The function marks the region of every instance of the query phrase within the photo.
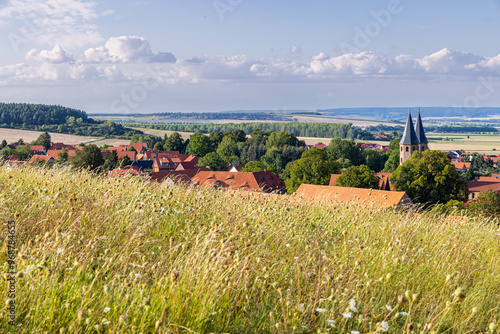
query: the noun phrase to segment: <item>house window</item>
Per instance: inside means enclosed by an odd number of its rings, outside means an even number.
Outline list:
[[[406,152],[410,151],[409,150],[409,147],[406,147]]]

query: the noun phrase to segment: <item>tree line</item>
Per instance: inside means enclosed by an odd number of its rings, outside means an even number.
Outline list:
[[[0,103],[0,127],[7,128],[42,131],[71,134],[85,136],[95,136],[114,137],[128,139],[135,134],[139,134],[143,132],[136,130],[127,128],[120,124],[110,121],[100,121],[89,118],[85,112],[80,110],[65,107],[57,105],[52,105],[17,103]]]
[[[275,122],[261,123],[253,122],[251,123],[238,123],[216,124],[132,124],[129,126],[133,126],[170,131],[191,132],[197,132],[207,134],[217,132],[225,132],[235,130],[241,130],[247,133],[252,133],[255,129],[259,129],[263,131],[280,132],[286,132],[291,133],[298,137],[338,138],[347,139],[356,139],[369,140],[373,139],[373,135],[359,127],[355,127],[351,124],[331,123],[309,123],[287,122]]]

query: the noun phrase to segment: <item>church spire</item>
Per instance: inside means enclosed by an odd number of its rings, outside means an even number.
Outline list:
[[[420,143],[414,128],[412,119],[411,114],[411,112],[409,111],[407,120],[405,128],[400,143],[400,145],[419,145],[419,142]]]
[[[427,144],[428,142],[426,137],[425,134],[421,118],[420,113],[420,109],[419,109],[417,118],[416,125],[415,129],[418,140],[420,144]]]

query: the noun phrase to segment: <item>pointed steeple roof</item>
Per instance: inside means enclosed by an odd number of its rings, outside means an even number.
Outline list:
[[[415,128],[417,138],[421,144],[425,144],[428,143],[427,138],[426,138],[422,122],[420,114],[420,110],[419,110]]]
[[[400,144],[407,145],[418,145],[419,141],[413,125],[412,117],[411,116],[411,112],[409,112],[405,128],[401,139]]]

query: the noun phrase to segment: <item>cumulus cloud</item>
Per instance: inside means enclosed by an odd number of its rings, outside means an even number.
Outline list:
[[[33,60],[38,62],[47,63],[58,64],[68,62],[73,62],[74,60],[73,56],[69,53],[64,50],[60,45],[56,45],[52,50],[43,50],[38,53],[36,49],[33,49],[27,52],[26,57],[27,60]]]
[[[44,1],[34,0],[8,0],[6,4],[0,8],[0,24],[4,29],[7,28],[12,32],[8,36],[11,41],[18,41],[51,45],[58,44],[67,47],[82,47],[101,42],[102,38],[96,25],[92,23],[96,19],[110,13],[109,11],[100,13],[96,9],[97,3],[94,1],[72,0],[48,0]],[[19,30],[19,21],[23,21],[23,27]]]
[[[119,37],[113,37],[108,40],[105,45],[100,47],[87,49],[84,53],[85,57],[85,61],[93,63],[128,63],[139,62],[152,63],[156,62],[161,63],[173,63],[177,60],[172,53],[166,52],[153,53],[148,40],[142,37],[132,36],[121,36]]]

